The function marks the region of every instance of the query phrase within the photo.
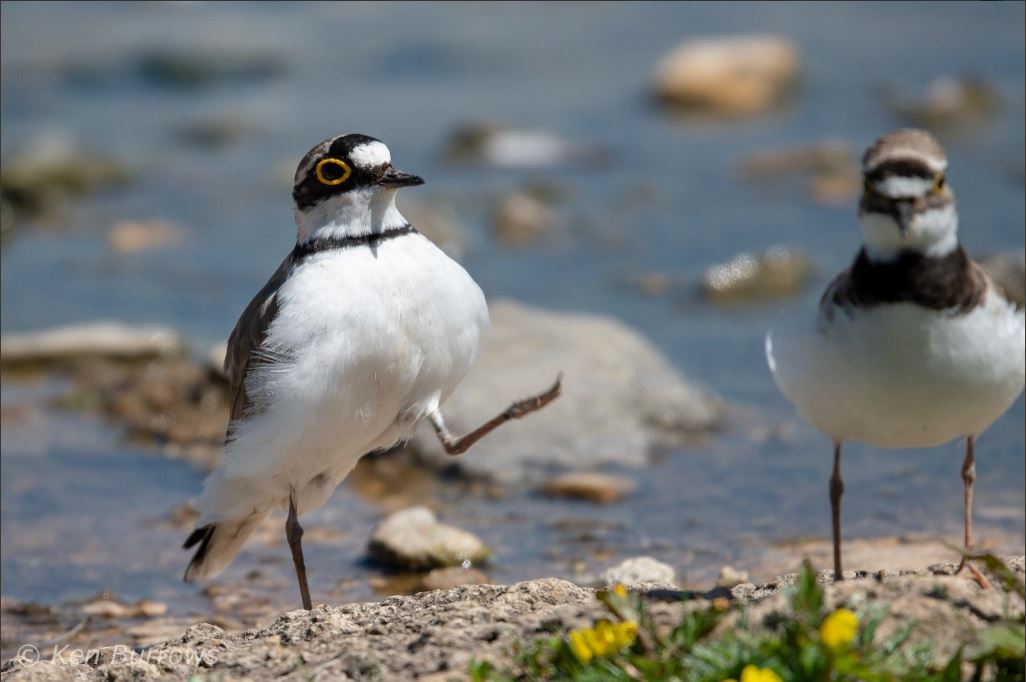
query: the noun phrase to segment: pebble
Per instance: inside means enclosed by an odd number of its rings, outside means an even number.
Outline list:
[[[509,195],[502,199],[496,208],[494,220],[494,229],[501,241],[508,245],[522,246],[536,241],[554,228],[556,221],[556,216],[553,210],[540,200],[527,193],[518,192]]]
[[[475,585],[490,584],[491,580],[485,573],[475,568],[449,567],[432,569],[422,578],[421,585],[424,590],[440,590],[451,589],[463,585]]]
[[[675,570],[667,564],[647,556],[625,559],[619,564],[604,571],[601,575],[601,580],[604,585],[622,584],[628,587],[643,584],[656,584],[666,586],[675,586]]]
[[[416,506],[393,513],[380,522],[371,535],[368,549],[372,558],[383,565],[412,570],[425,570],[438,567],[469,566],[485,562],[491,553],[481,540],[467,531],[439,522],[434,513],[426,507]]]
[[[781,102],[797,78],[802,62],[796,44],[785,38],[771,35],[742,35],[691,40],[681,44],[663,58],[656,67],[652,88],[658,100],[679,110],[721,117],[735,117],[755,115],[769,110]]]
[[[125,254],[132,254],[172,246],[183,241],[186,235],[185,230],[171,222],[157,219],[139,221],[125,221],[115,224],[107,233],[107,241],[115,251]]]
[[[771,298],[782,298],[796,295],[802,291],[809,282],[813,274],[813,267],[810,259],[804,253],[788,247],[775,246],[760,254],[742,253],[726,262],[709,267],[701,278],[700,290],[704,297],[716,303],[732,303]]]
[[[0,174],[0,192],[3,196],[4,220],[4,232],[8,231],[25,219],[30,219],[50,213],[70,198],[125,184],[132,179],[132,172],[127,167],[105,156],[85,149],[66,133],[52,133],[32,139],[20,153],[4,161]]]
[[[585,500],[601,504],[615,502],[633,493],[636,489],[636,483],[628,477],[592,472],[569,472],[555,477],[547,481],[541,486],[540,490],[547,495]]]
[[[727,565],[721,568],[716,583],[717,587],[723,587],[729,589],[745,584],[749,582],[749,576],[747,572],[738,570],[731,566]]]
[[[540,168],[573,165],[595,166],[604,162],[609,155],[601,148],[568,140],[554,133],[542,130],[520,129],[494,122],[472,122],[461,125],[453,131],[446,144],[445,156],[452,162],[474,163],[501,168]]]
[[[787,178],[798,177],[804,180],[807,195],[816,203],[832,206],[848,205],[861,192],[862,180],[854,150],[850,143],[843,139],[830,138],[785,148],[764,150],[751,154],[741,161],[741,172],[750,180],[766,184],[778,183]]]
[[[909,99],[892,92],[888,97],[890,106],[896,114],[910,124],[934,130],[973,126],[988,120],[1000,109],[1000,97],[995,88],[978,76],[946,76],[937,79],[928,84],[921,97]]]

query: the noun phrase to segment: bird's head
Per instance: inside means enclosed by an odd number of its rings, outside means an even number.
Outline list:
[[[375,213],[385,213],[392,204],[395,192],[398,188],[423,184],[423,179],[418,176],[402,172],[392,168],[389,148],[377,139],[361,134],[348,134],[330,138],[313,147],[301,160],[296,171],[292,193],[300,232],[304,233],[304,225],[316,229],[321,224],[342,224],[375,220]]]
[[[903,129],[881,137],[866,152],[863,158],[863,173],[864,189],[859,208],[859,213],[864,246],[869,257],[878,260],[892,260],[904,251],[914,251],[929,255],[944,255],[957,247],[957,215],[954,196],[945,178],[947,162],[943,148],[928,132],[914,129]]]

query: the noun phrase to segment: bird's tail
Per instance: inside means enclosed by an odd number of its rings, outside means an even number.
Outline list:
[[[183,548],[189,549],[198,544],[196,551],[185,572],[183,579],[188,582],[212,578],[226,568],[255,528],[266,518],[268,512],[258,512],[240,519],[223,520],[197,527],[184,543]]]

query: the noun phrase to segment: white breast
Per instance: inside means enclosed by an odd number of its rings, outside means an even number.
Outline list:
[[[1004,413],[1022,391],[1026,380],[1026,334],[1023,315],[991,291],[982,305],[964,315],[933,311],[910,304],[881,305],[849,315],[839,308],[829,324],[777,329],[767,337],[766,347],[769,364],[780,390],[808,421],[836,441],[857,440],[883,447],[935,446],[961,436],[978,434]]]
[[[284,485],[300,486],[317,476],[331,480],[324,498],[365,453],[409,437],[416,420],[448,397],[469,369],[488,321],[484,295],[468,274],[424,237],[414,234],[383,242],[373,249],[365,246],[313,255],[291,275],[278,294],[279,315],[271,326],[263,349],[290,360],[256,371],[250,382],[271,404],[265,412],[244,424],[225,453],[226,476],[276,477]],[[301,503],[307,510],[324,502],[322,498]]]

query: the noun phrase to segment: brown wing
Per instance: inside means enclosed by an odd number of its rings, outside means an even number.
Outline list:
[[[251,415],[256,408],[247,392],[246,381],[248,371],[263,359],[259,351],[267,333],[267,329],[276,317],[278,310],[277,292],[288,276],[293,264],[293,255],[289,254],[283,261],[268,281],[248,305],[240,317],[229,338],[224,366],[224,370],[230,382],[231,400],[231,420],[228,431],[230,437],[233,423],[245,416]]]
[[[851,279],[851,269],[847,268],[837,275],[827,287],[821,297],[819,305],[819,313],[822,320],[831,321],[837,307],[846,308],[855,304],[855,295]]]
[[[991,290],[1000,298],[1019,309],[1024,307],[1022,300],[1016,297],[1006,284],[995,277],[989,269],[974,261],[972,264],[974,269],[974,275],[976,279],[984,284],[984,288]]]

